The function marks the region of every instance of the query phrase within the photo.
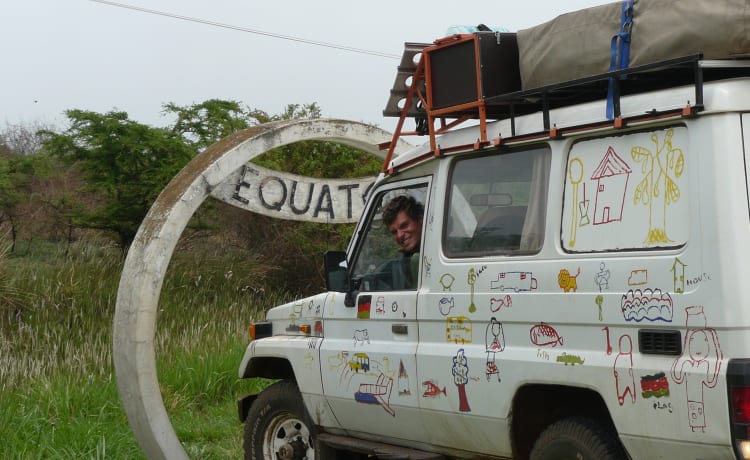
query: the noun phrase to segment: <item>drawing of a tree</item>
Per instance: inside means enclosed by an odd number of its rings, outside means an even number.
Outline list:
[[[658,133],[652,133],[651,138],[655,147],[653,152],[646,147],[634,146],[631,150],[631,156],[635,162],[642,163],[641,170],[645,177],[637,184],[634,194],[634,204],[640,203],[649,207],[649,221],[648,232],[645,243],[649,244],[668,243],[672,241],[667,235],[666,226],[666,210],[669,205],[678,201],[680,197],[680,190],[675,180],[684,173],[684,156],[682,150],[672,145],[673,129],[668,129],[665,134],[664,142],[660,144]]]
[[[459,410],[462,412],[469,412],[471,411],[466,393],[465,387],[469,381],[468,372],[469,372],[467,359],[463,348],[461,348],[453,358],[452,372],[454,379],[454,383],[457,387],[459,394]]]

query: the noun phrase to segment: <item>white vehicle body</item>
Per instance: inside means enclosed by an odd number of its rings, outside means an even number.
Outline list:
[[[463,458],[526,458],[539,433],[556,419],[567,415],[588,416],[611,424],[628,455],[634,459],[735,459],[748,437],[746,427],[732,418],[732,379],[745,379],[750,346],[750,290],[743,289],[750,266],[750,210],[748,180],[750,169],[750,77],[715,80],[702,85],[703,107],[696,115],[643,118],[620,127],[600,125],[607,101],[599,100],[549,110],[549,118],[557,129],[587,127],[557,136],[522,136],[546,131],[539,113],[489,123],[487,133],[516,141],[414,161],[431,150],[426,144],[392,160],[393,174],[380,176],[346,254],[351,277],[379,197],[389,190],[420,187],[425,207],[418,285],[415,289],[329,292],[272,309],[267,313],[273,335],[250,342],[240,367],[240,377],[295,378],[311,419],[324,432]],[[488,200],[469,196],[479,185],[458,184],[463,165],[470,169],[474,158],[511,158],[535,155],[527,175],[536,188],[522,199],[526,214],[519,248],[474,250],[470,242],[482,220],[480,208]],[[621,99],[622,118],[679,108],[696,98],[693,84],[626,96]],[[437,139],[442,150],[473,144],[479,137],[477,125],[444,134]],[[505,166],[496,171],[500,182],[512,179]],[[497,192],[513,196],[514,185]]]

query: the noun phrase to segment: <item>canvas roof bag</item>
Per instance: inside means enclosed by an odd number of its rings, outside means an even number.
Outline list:
[[[632,67],[685,56],[702,53],[705,59],[737,58],[750,56],[750,2],[742,0],[635,0],[630,31],[629,60],[624,67]],[[613,58],[613,39],[622,29],[622,1],[564,14],[543,24],[517,32],[522,89],[529,89],[604,73],[610,71]]]

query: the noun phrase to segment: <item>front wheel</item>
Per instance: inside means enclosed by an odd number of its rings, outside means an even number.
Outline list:
[[[315,428],[306,412],[302,398],[296,383],[291,380],[282,380],[272,385],[262,392],[250,407],[246,421],[244,435],[245,460],[315,460],[314,444]]]
[[[615,433],[593,420],[581,417],[570,417],[554,423],[542,432],[532,448],[530,455],[530,460],[625,460],[627,457]]]

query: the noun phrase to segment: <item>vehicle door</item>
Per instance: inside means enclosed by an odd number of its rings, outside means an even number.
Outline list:
[[[320,346],[320,356],[323,391],[335,416],[343,428],[350,432],[366,433],[381,438],[408,439],[414,441],[424,435],[419,410],[419,387],[416,374],[417,325],[416,321],[417,297],[421,268],[419,253],[413,255],[409,265],[413,269],[414,277],[411,287],[402,279],[404,262],[395,241],[383,219],[383,207],[396,196],[411,196],[427,210],[429,191],[429,178],[420,178],[383,186],[375,191],[358,226],[347,257],[349,278],[354,289],[347,293],[331,293],[325,310],[324,339]]]
[[[418,314],[419,334],[418,362],[422,411],[431,415],[424,422],[432,444],[488,455],[509,456],[513,453],[509,435],[509,414],[514,390],[522,377],[515,363],[527,359],[518,346],[529,332],[519,324],[523,301],[537,288],[532,259],[543,244],[550,159],[549,147],[543,146],[515,151],[479,153],[457,157],[451,164],[445,189],[444,206],[436,207],[435,220],[442,223],[442,235],[434,235],[430,247],[443,249],[440,257],[433,257],[430,264],[431,275],[423,283]],[[510,337],[518,337],[514,343],[511,338],[506,350],[506,339]]]

